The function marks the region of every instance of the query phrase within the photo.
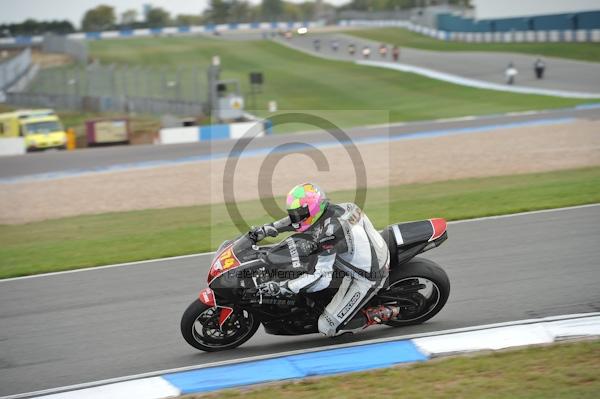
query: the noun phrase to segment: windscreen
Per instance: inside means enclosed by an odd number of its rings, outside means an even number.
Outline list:
[[[34,122],[25,124],[25,130],[26,134],[38,134],[49,133],[53,132],[62,131],[62,127],[59,122],[55,121],[47,121],[43,122]]]

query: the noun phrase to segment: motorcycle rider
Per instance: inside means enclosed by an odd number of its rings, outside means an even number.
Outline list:
[[[274,237],[284,231],[294,231],[305,234],[314,245],[318,254],[316,264],[297,278],[278,282],[273,280],[262,284],[258,287],[263,294],[271,296],[289,296],[306,292],[316,292],[329,287],[334,270],[343,272],[344,276],[339,288],[331,301],[325,308],[318,321],[318,330],[329,337],[362,328],[366,325],[384,322],[398,315],[400,309],[396,306],[380,306],[360,311],[384,284],[389,272],[389,251],[382,237],[375,229],[366,214],[356,205],[352,203],[333,204],[329,202],[324,192],[313,183],[305,183],[296,186],[288,193],[286,201],[288,216],[278,221],[251,230],[249,234],[257,242],[268,236]]]

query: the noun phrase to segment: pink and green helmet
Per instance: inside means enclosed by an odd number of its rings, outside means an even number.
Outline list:
[[[294,228],[297,231],[302,232],[306,230],[311,226],[319,219],[326,209],[328,204],[328,200],[325,194],[317,185],[310,183],[306,183],[295,186],[288,194],[286,201],[286,207]]]

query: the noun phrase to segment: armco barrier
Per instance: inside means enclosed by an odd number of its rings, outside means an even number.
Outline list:
[[[11,137],[9,138],[0,138],[0,156],[20,155],[25,154],[26,150],[25,142],[24,138],[20,137]]]
[[[255,133],[253,137],[259,137],[271,133],[271,128],[270,121],[266,120],[264,121],[255,121],[225,124],[220,124],[200,126],[165,128],[161,129],[159,133],[159,144],[175,144],[188,143],[241,138],[258,124],[263,124]]]
[[[12,396],[7,398],[36,397],[50,399],[101,398],[107,397],[114,398],[160,399],[185,394],[208,392],[226,388],[247,386],[253,384],[382,368],[404,363],[423,361],[436,357],[483,350],[495,350],[529,345],[546,344],[566,339],[600,336],[600,313],[588,313],[502,323],[420,334],[403,337],[394,337],[291,352],[246,358],[199,366],[134,376]]]

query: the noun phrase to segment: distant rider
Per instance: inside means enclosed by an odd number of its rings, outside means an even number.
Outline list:
[[[284,231],[294,231],[305,234],[307,239],[312,241],[318,254],[317,263],[298,278],[279,282],[272,281],[264,283],[259,287],[264,294],[272,296],[289,296],[300,293],[320,291],[329,287],[334,270],[343,272],[344,276],[337,292],[318,319],[318,328],[321,333],[330,336],[360,328],[367,324],[381,323],[397,316],[399,312],[398,306],[381,306],[360,311],[384,284],[389,272],[389,252],[388,247],[367,216],[358,206],[352,203],[333,204],[329,202],[324,192],[314,184],[305,183],[296,186],[288,193],[286,203],[288,216],[280,220],[251,230],[250,234],[257,242],[268,236],[274,237]]]

